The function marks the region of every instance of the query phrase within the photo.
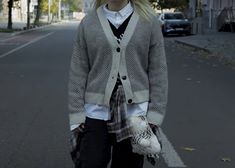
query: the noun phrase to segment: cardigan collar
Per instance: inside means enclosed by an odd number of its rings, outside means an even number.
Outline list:
[[[104,32],[109,42],[112,47],[113,48],[117,48],[115,47],[119,46],[119,45],[113,34],[112,30],[107,19],[106,18],[103,7],[104,6],[100,6],[96,11],[100,22],[102,26]],[[124,48],[125,47],[126,47],[130,40],[134,32],[138,21],[139,21],[139,17],[138,13],[134,10],[133,15],[132,15],[125,31],[123,37],[121,41],[120,46]]]

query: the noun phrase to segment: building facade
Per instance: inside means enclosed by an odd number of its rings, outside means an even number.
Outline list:
[[[12,10],[12,21],[15,22],[27,22],[27,0],[18,0],[20,1],[15,1]],[[7,20],[8,16],[8,0],[2,0],[2,10],[0,12],[0,20]],[[30,3],[30,14],[31,18],[35,17],[37,5],[37,0],[31,0]]]
[[[6,20],[8,15],[8,0],[1,0],[0,3],[1,3],[0,16],[0,20]]]
[[[190,16],[195,22],[196,24],[198,21],[198,25],[199,25],[204,28],[200,30],[203,32],[212,31],[212,32],[219,31],[223,30],[223,27],[227,25],[228,27],[230,23],[231,25],[235,23],[235,0],[190,0],[189,6],[190,10]]]

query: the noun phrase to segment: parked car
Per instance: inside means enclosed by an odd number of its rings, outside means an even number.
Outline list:
[[[182,12],[175,12],[171,13],[162,13],[159,17],[159,19],[161,23],[163,35],[174,34],[183,34],[190,35],[191,33],[191,24],[189,20],[185,18]]]

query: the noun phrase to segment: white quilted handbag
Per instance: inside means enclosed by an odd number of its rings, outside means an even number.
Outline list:
[[[130,126],[132,133],[131,143],[132,143],[133,152],[136,153],[143,155],[150,156],[158,157],[161,151],[161,146],[157,137],[153,132],[145,116],[133,116],[129,118]]]

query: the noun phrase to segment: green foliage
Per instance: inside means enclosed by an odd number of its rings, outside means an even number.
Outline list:
[[[58,11],[59,0],[50,0],[50,10],[52,14],[56,14]],[[40,8],[43,13],[47,13],[48,11],[48,0],[42,0],[40,4]]]
[[[71,5],[70,10],[74,12],[81,12],[82,10],[82,1],[80,0],[73,0],[72,2],[71,0]]]
[[[69,5],[69,11],[72,12],[81,12],[82,10],[82,6],[83,8],[82,4],[82,0],[62,0],[62,3],[68,5]]]
[[[0,12],[3,8],[3,5],[2,2],[3,4],[2,0],[0,0]]]
[[[43,13],[47,13],[48,11],[48,0],[42,0],[40,4],[40,9],[42,12]]]
[[[51,13],[54,15],[56,15],[58,11],[58,8],[59,0],[50,0],[52,1],[51,6]]]
[[[155,10],[157,7],[157,0],[149,0],[149,1],[152,5],[152,6]]]
[[[178,10],[183,11],[186,9],[187,9],[189,2],[189,0],[150,0],[150,1],[153,5],[154,1],[156,3],[158,1],[156,8],[161,9],[159,10],[165,9],[169,9],[174,8]]]

